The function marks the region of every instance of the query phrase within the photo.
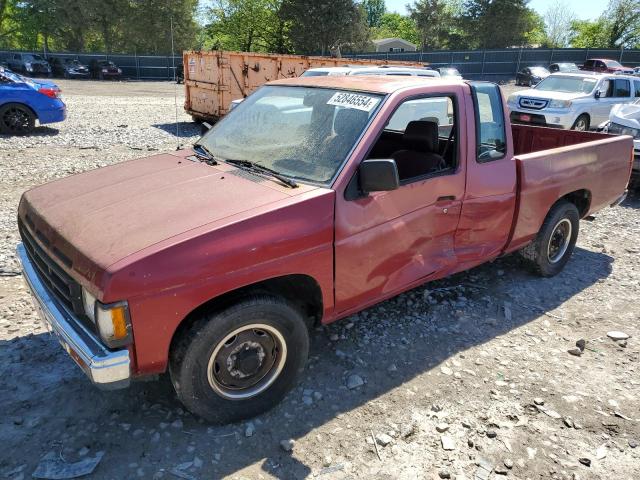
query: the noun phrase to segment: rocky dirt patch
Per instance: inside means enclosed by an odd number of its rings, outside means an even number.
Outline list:
[[[0,428],[0,478],[28,479],[45,457],[71,463],[103,456],[90,478],[208,479],[212,478],[431,479],[640,479],[640,306],[640,245],[640,198],[633,194],[622,206],[604,211],[595,222],[582,222],[578,248],[564,272],[551,280],[533,276],[518,256],[511,256],[446,280],[428,284],[330,326],[315,330],[310,361],[301,384],[274,410],[248,422],[224,426],[210,426],[181,409],[166,378],[135,384],[128,390],[101,392],[93,388],[56,342],[40,327],[19,273],[14,251],[18,238],[14,219],[20,194],[29,187],[70,174],[176,147],[173,86],[169,84],[68,82],[61,82],[69,107],[69,121],[26,138],[0,137]],[[194,141],[199,131],[179,109],[182,142]]]

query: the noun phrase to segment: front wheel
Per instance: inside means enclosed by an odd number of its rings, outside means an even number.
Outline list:
[[[581,114],[576,120],[573,126],[572,125],[572,130],[581,131],[588,131],[589,129],[589,117],[585,114]]]
[[[24,135],[30,133],[35,127],[35,116],[29,108],[20,104],[8,104],[0,107],[0,132],[5,134],[14,135]]]
[[[280,298],[260,295],[247,298],[226,309],[203,316],[178,338],[172,348],[170,362],[170,376],[179,399],[191,412],[215,423],[228,423],[252,417],[273,408],[295,384],[303,371],[309,351],[309,338],[307,326],[300,312]]]
[[[577,239],[579,228],[579,213],[575,205],[566,201],[562,201],[552,207],[534,241],[521,251],[522,256],[529,260],[541,276],[550,277],[557,275],[564,267],[572,255]]]

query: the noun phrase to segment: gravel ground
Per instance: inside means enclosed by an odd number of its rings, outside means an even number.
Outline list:
[[[176,147],[173,85],[158,83],[107,83],[60,81],[69,109],[68,121],[27,138],[0,137],[0,442],[0,478],[21,479],[30,477],[45,454],[71,463],[104,454],[91,478],[212,479],[216,478],[429,479],[435,478],[590,479],[640,479],[640,415],[639,272],[640,198],[633,194],[622,206],[604,211],[595,222],[582,222],[578,248],[564,272],[552,279],[536,278],[517,256],[506,257],[466,273],[418,288],[314,333],[310,362],[301,384],[276,409],[247,423],[212,427],[182,410],[165,376],[156,381],[136,383],[128,390],[101,392],[92,387],[54,339],[44,332],[34,313],[13,252],[18,239],[14,217],[20,195],[27,188],[58,177]],[[195,141],[198,131],[182,110],[182,87],[178,99],[181,142]],[[606,335],[616,329],[631,336],[627,341],[614,341]],[[587,343],[580,357],[568,353],[580,339]]]

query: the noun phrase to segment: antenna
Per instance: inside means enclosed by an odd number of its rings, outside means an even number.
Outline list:
[[[174,39],[173,18],[171,15],[170,19],[171,39],[172,68],[173,72],[174,90],[174,98],[175,116],[176,128],[177,146],[176,150],[181,150],[180,135],[180,131],[178,119],[178,113],[177,90],[177,86],[176,71],[175,62]]]

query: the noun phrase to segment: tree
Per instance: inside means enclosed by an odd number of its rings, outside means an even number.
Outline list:
[[[527,45],[527,33],[535,30],[535,17],[527,6],[529,0],[465,0],[462,16],[460,20],[460,28],[465,32],[469,48],[503,48]]]
[[[609,47],[632,47],[636,45],[640,39],[640,0],[610,0],[609,4],[606,10],[609,21],[609,36],[608,41]]]
[[[207,28],[210,34],[212,45],[224,49],[246,51],[265,51],[270,45],[269,37],[272,29],[279,22],[278,13],[280,3],[269,0],[218,0],[210,12],[211,22]]]
[[[596,21],[574,21],[571,25],[571,45],[578,48],[634,48],[640,43],[640,0],[610,0],[605,12]]]
[[[381,21],[386,12],[386,9],[384,0],[363,0],[362,5],[366,14],[366,18],[368,26],[372,28],[380,27]]]
[[[571,25],[575,18],[574,12],[561,0],[556,0],[555,3],[549,6],[544,15],[545,44],[552,48],[563,48],[568,46],[571,38]]]
[[[296,53],[310,54],[319,53],[323,55],[335,48],[349,48],[362,49],[367,44],[369,31],[366,22],[364,9],[352,0],[284,0],[281,12],[283,19],[290,23],[290,37]]]
[[[410,17],[395,13],[386,13],[381,17],[379,27],[372,29],[372,39],[393,38],[401,38],[417,45],[420,43],[420,37],[415,23]]]
[[[452,25],[452,17],[444,0],[418,0],[412,5],[408,5],[408,10],[411,18],[415,23],[420,36],[420,42],[422,49],[438,49],[443,48],[447,45],[449,32]]]

